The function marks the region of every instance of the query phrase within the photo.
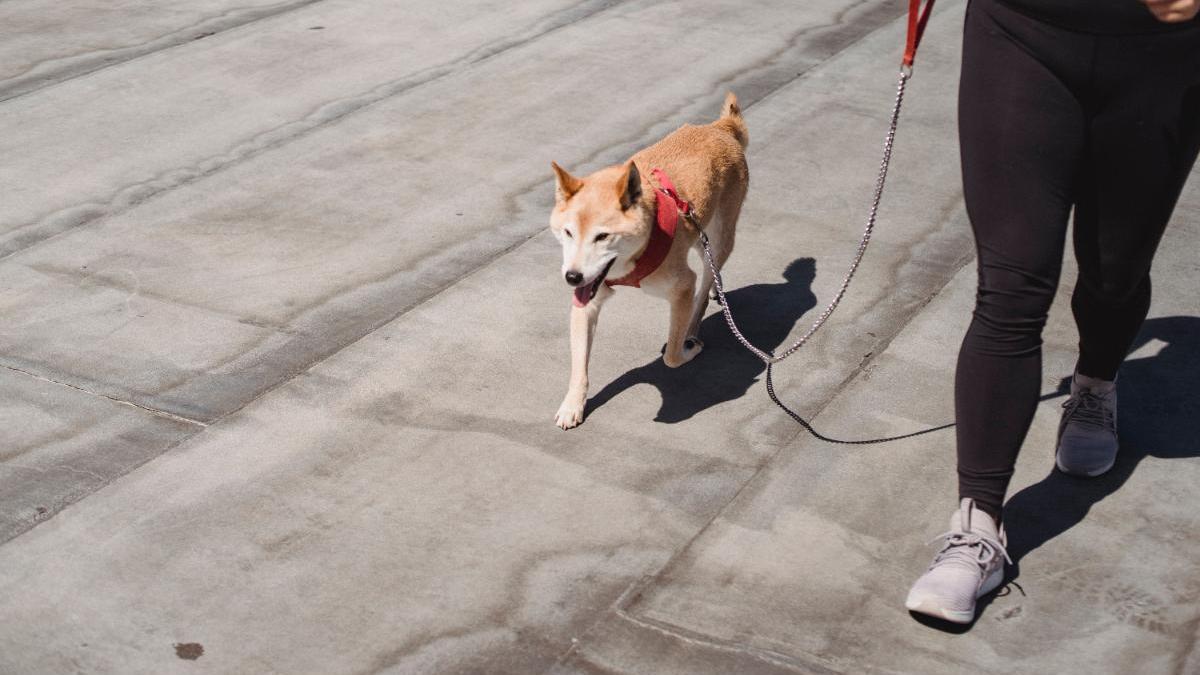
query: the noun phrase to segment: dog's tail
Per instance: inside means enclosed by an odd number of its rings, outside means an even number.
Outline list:
[[[739,143],[744,149],[748,143],[748,132],[736,96],[730,91],[726,97],[720,118],[713,124],[729,132]]]

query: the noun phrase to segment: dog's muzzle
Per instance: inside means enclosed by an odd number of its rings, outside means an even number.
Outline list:
[[[575,287],[573,302],[576,307],[585,307],[595,296],[600,286],[604,281],[609,271],[615,262],[615,257],[608,262],[597,276],[591,283],[584,285]],[[570,274],[580,274],[576,272],[568,272],[568,283],[571,283]]]

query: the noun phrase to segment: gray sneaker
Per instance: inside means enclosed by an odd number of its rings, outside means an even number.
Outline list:
[[[1009,559],[1005,550],[1006,538],[1002,525],[999,529],[989,514],[975,507],[973,499],[964,498],[951,518],[949,531],[933,541],[942,540],[942,547],[925,573],[918,579],[909,592],[905,605],[909,610],[960,624],[970,623],[974,618],[977,599],[997,588],[1004,579],[1004,561]]]
[[[1118,450],[1117,421],[1117,394],[1112,382],[1091,381],[1099,386],[1087,387],[1080,383],[1078,376],[1072,380],[1071,396],[1063,405],[1064,411],[1059,427],[1056,455],[1056,465],[1061,472],[1077,476],[1092,477],[1100,475],[1111,469],[1115,462]]]

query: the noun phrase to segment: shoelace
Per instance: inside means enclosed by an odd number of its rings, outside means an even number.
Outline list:
[[[1104,404],[1104,398],[1088,391],[1080,391],[1077,395],[1071,397],[1063,403],[1068,422],[1077,422],[1109,430],[1115,427],[1111,410]]]
[[[943,547],[935,557],[930,569],[944,564],[968,567],[973,571],[987,566],[1000,554],[1011,565],[1012,561],[1002,544],[996,539],[975,533],[951,530],[933,539],[929,543],[944,540]]]

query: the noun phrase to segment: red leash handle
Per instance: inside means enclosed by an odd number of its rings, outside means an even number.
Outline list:
[[[902,63],[904,67],[911,69],[921,40],[934,4],[935,0],[925,0],[923,4],[921,0],[909,0],[908,24],[906,45]]]

